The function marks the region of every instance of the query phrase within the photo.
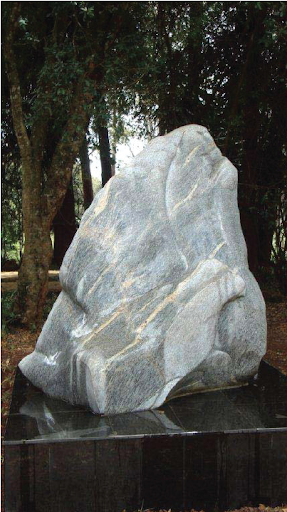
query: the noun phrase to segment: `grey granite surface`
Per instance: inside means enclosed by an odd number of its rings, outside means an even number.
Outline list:
[[[50,395],[77,404],[87,405],[95,412],[111,414],[157,408],[166,400],[181,394],[241,385],[257,372],[260,361],[266,350],[266,326],[265,305],[259,287],[248,268],[246,246],[241,229],[237,200],[237,171],[230,161],[222,155],[205,127],[190,124],[151,141],[127,168],[112,178],[98,194],[84,215],[79,229],[65,257],[60,273],[63,290],[55,303],[39,337],[35,351],[20,362],[20,369],[31,381]]]

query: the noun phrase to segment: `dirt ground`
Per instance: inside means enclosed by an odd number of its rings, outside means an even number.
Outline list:
[[[262,504],[260,504],[259,507],[243,507],[240,509],[236,509],[232,511],[227,511],[230,512],[287,512],[287,508],[279,507],[274,508],[268,507],[266,507]],[[158,511],[147,509],[145,510],[140,510],[136,512],[156,512]],[[171,508],[167,511],[168,510],[160,510],[157,512],[172,512]],[[203,510],[199,511],[192,509],[191,508],[190,512],[204,512]]]
[[[277,303],[267,303],[267,323],[268,327],[267,350],[265,360],[267,361],[282,372],[287,375],[287,301],[283,302]]]

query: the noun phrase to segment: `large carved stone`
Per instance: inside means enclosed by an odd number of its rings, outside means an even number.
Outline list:
[[[110,414],[156,408],[173,396],[184,393],[244,384],[255,374],[266,349],[266,330],[265,305],[259,288],[248,268],[246,247],[241,228],[237,203],[237,171],[227,158],[223,157],[207,130],[202,126],[190,125],[180,128],[163,137],[156,138],[135,158],[129,167],[111,179],[96,197],[84,215],[79,229],[65,257],[60,273],[63,290],[56,302],[45,324],[34,352],[21,361],[20,368],[29,379],[48,394],[78,404],[88,405],[94,412]]]

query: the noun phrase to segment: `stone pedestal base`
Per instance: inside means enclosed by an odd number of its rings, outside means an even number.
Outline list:
[[[51,399],[35,388],[17,370],[11,408],[5,438],[5,512],[120,512],[151,508],[155,510],[171,508],[173,512],[194,509],[210,512],[216,509],[222,511],[247,505],[257,506],[261,503],[272,506],[281,506],[287,499],[287,378],[265,363],[261,363],[259,378],[250,385],[242,388],[225,390],[174,399],[158,410],[107,417],[95,415],[79,407]]]

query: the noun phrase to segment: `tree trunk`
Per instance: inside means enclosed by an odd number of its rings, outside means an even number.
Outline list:
[[[112,176],[114,176],[116,172],[116,159],[117,147],[118,139],[116,133],[117,133],[117,129],[116,112],[114,108],[112,116],[113,131],[113,134],[112,141],[110,145],[111,151],[111,166]]]
[[[102,174],[102,187],[106,184],[112,176],[112,169],[110,153],[110,145],[109,141],[108,130],[106,126],[100,126],[98,129],[99,140],[100,150],[100,155]]]
[[[258,261],[258,222],[257,213],[252,213],[250,210],[250,206],[253,204],[251,196],[248,194],[244,199],[239,202],[239,206],[241,222],[242,229],[246,243],[247,247],[248,255],[248,262],[250,270],[257,277]]]
[[[48,129],[49,119],[48,115],[37,120],[28,132],[26,127],[22,104],[22,99],[14,43],[15,35],[19,26],[19,19],[22,2],[12,2],[12,6],[4,44],[5,63],[9,85],[13,123],[21,155],[23,226],[25,241],[24,253],[19,273],[15,311],[20,315],[22,323],[29,326],[37,325],[41,322],[43,309],[47,292],[48,272],[53,253],[50,235],[50,231],[54,217],[60,208],[72,175],[73,164],[79,153],[81,145],[89,123],[89,114],[86,107],[94,102],[94,96],[84,88],[85,74],[77,83],[67,116],[67,121],[64,127],[59,141],[54,150],[48,170],[43,164],[43,157],[48,137]]]
[[[37,230],[38,238],[35,237],[35,233],[31,236],[25,237],[25,251],[23,256],[18,279],[17,301],[15,305],[15,310],[21,317],[21,323],[31,326],[36,326],[40,323],[45,302],[48,286],[48,273],[53,253],[49,230],[43,230],[40,222]]]
[[[25,248],[19,272],[18,281],[17,298],[15,304],[15,311],[21,318],[21,322],[30,326],[36,325],[40,322],[47,292],[48,280],[48,272],[52,257],[52,247],[50,235],[50,227],[48,223],[43,220],[40,194],[41,190],[39,184],[41,168],[35,164],[32,169],[28,169],[29,162],[23,160],[23,190],[22,194],[23,212],[23,228],[25,236]]]
[[[259,11],[252,5],[248,11],[248,21],[244,35],[246,42],[244,57],[242,61],[242,67],[238,77],[237,87],[234,88],[230,111],[230,118],[223,153],[230,158],[231,139],[239,135],[238,133],[232,134],[232,128],[240,107],[242,112],[242,131],[240,135],[243,140],[241,157],[242,165],[239,176],[239,206],[242,228],[247,245],[249,268],[258,279],[260,238],[259,230],[260,220],[259,212],[260,206],[259,181],[260,179],[259,164],[260,151],[259,147],[260,123],[260,111],[257,99],[257,90],[262,87],[260,75],[261,71],[258,65],[262,51],[260,41],[264,34],[264,21],[266,6]]]
[[[68,186],[64,200],[60,209],[56,215],[53,221],[54,239],[54,250],[53,261],[60,267],[62,263],[64,256],[70,245],[76,232],[75,206],[73,189],[72,178]]]
[[[84,205],[85,211],[89,207],[93,200],[93,189],[91,173],[90,168],[90,163],[88,151],[88,147],[87,140],[86,136],[85,136],[83,144],[80,151],[80,156],[82,176],[83,188],[84,201]]]
[[[114,150],[112,153],[112,161],[111,170],[112,176],[114,176],[116,171],[116,153]]]

